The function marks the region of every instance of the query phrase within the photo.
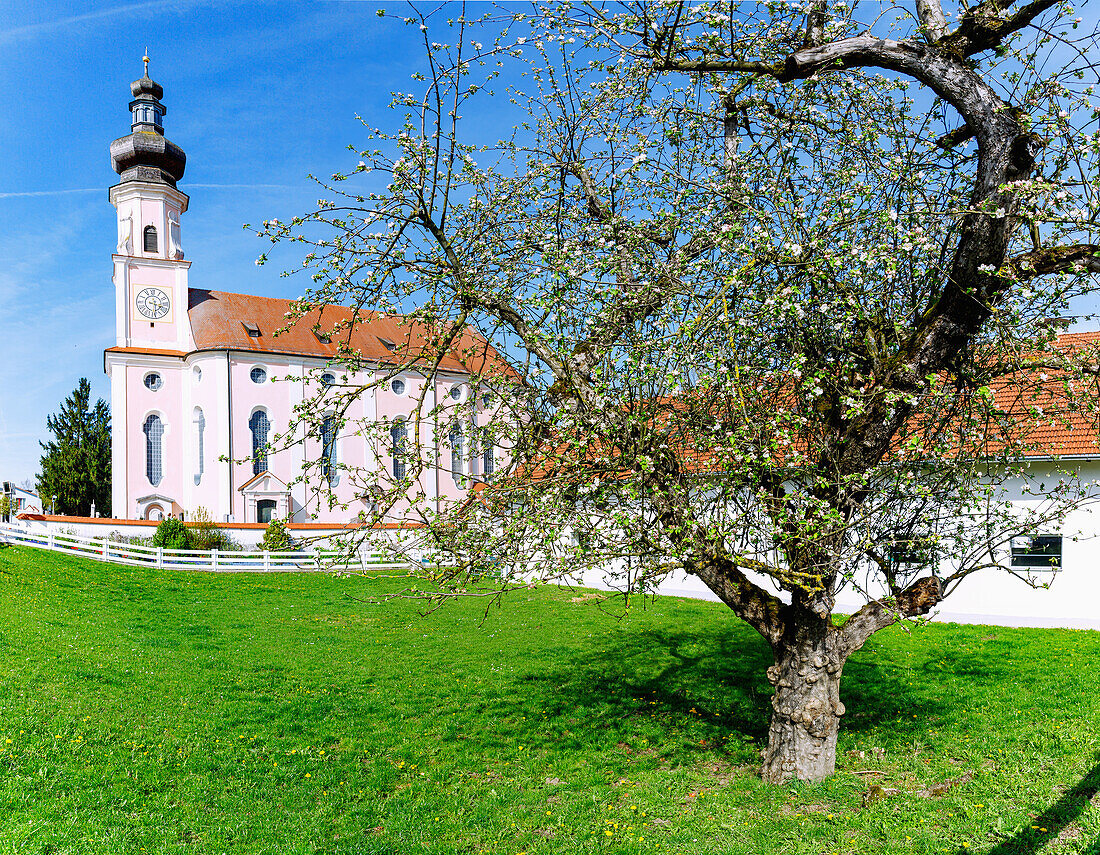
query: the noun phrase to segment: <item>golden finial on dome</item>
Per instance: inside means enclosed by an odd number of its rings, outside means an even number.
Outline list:
[[[148,77],[148,67],[150,59],[148,55],[148,49],[146,46],[145,53],[142,58],[144,65],[144,76]]]

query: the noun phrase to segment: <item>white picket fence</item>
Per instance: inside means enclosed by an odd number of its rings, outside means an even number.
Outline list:
[[[380,552],[359,552],[349,567],[346,554],[337,550],[284,551],[212,551],[178,550],[115,542],[106,537],[88,538],[69,533],[32,531],[10,524],[0,523],[0,541],[82,556],[102,561],[134,566],[221,572],[318,572],[338,568],[369,570],[392,569],[408,570],[411,562]]]

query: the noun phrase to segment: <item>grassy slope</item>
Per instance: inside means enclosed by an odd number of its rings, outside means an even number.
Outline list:
[[[1100,785],[1100,633],[941,626],[879,634],[847,666],[838,775],[824,786],[772,789],[755,777],[768,708],[767,649],[745,626],[715,604],[667,598],[619,618],[557,589],[519,592],[481,623],[483,604],[467,601],[422,618],[410,602],[364,603],[393,589],[388,580],[307,575],[205,575],[129,569],[24,549],[0,548],[0,853],[402,853],[745,852],[824,853],[857,851],[985,853],[1100,852],[1100,797],[1087,804]],[[870,781],[900,792],[863,806]],[[973,774],[939,796],[916,792]]]

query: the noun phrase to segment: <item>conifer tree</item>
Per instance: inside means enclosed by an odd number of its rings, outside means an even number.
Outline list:
[[[59,413],[47,417],[47,426],[56,439],[40,443],[44,451],[40,464],[41,469],[36,490],[46,503],[56,496],[54,513],[87,516],[94,502],[97,513],[110,513],[111,491],[111,448],[110,413],[108,405],[101,398],[92,406],[90,402],[90,382],[82,377],[75,390],[62,404]]]

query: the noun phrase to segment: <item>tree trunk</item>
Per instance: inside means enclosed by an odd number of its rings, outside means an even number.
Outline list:
[[[767,672],[768,680],[776,687],[772,702],[773,711],[761,775],[766,782],[778,784],[794,779],[815,782],[828,778],[835,770],[836,747],[840,718],[845,712],[840,700],[839,689],[844,660],[831,642],[828,624],[818,618],[809,626],[798,626],[776,646],[776,663]]]

